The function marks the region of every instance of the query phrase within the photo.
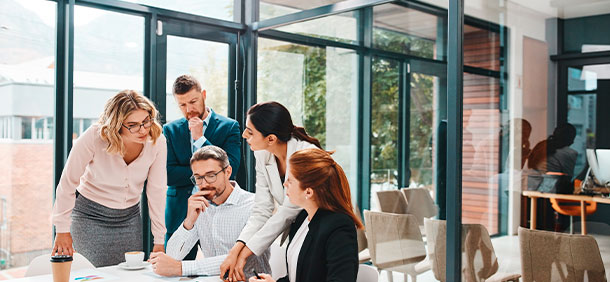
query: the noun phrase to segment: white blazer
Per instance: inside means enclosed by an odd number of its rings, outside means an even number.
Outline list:
[[[242,231],[238,239],[246,243],[247,247],[257,256],[261,255],[283,231],[287,230],[298,214],[301,208],[292,204],[286,196],[274,155],[266,150],[254,151],[256,162],[256,190],[254,207],[246,225]],[[309,142],[299,140],[293,137],[287,143],[287,161],[294,152],[304,149],[317,147]],[[279,206],[277,212],[273,214],[275,207],[275,201]],[[286,170],[288,172],[288,162]]]

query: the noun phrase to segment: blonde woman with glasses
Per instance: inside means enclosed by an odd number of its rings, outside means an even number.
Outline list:
[[[140,198],[145,184],[154,243],[153,252],[163,252],[166,229],[164,225],[164,215],[167,177],[166,176],[166,163],[167,149],[161,126],[157,121],[158,113],[151,101],[133,90],[124,90],[117,94],[107,102],[98,123],[91,126],[74,143],[56,190],[56,198],[52,215],[52,220],[57,232],[52,253],[72,255],[74,251],[81,253],[97,267],[115,265],[123,261],[125,251],[142,251],[142,223],[140,215]]]

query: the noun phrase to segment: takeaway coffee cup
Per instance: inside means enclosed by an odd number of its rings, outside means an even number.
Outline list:
[[[140,251],[130,251],[132,252],[127,252],[125,253],[125,257],[126,265],[129,267],[134,267],[142,265],[144,257],[144,252]]]
[[[53,279],[54,282],[68,282],[70,278],[70,274],[71,264],[73,260],[73,257],[68,255],[57,255],[51,257],[51,260]]]

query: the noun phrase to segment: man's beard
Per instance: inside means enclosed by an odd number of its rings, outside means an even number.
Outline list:
[[[189,120],[194,117],[200,117],[198,118],[203,119],[203,115],[205,115],[201,112],[196,112],[192,111],[194,112],[188,112],[187,115],[187,120]]]

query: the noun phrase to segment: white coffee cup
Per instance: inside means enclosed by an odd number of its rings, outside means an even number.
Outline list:
[[[144,252],[140,251],[130,251],[132,252],[127,252],[125,253],[125,257],[126,265],[129,267],[133,267],[142,265],[144,257]]]

